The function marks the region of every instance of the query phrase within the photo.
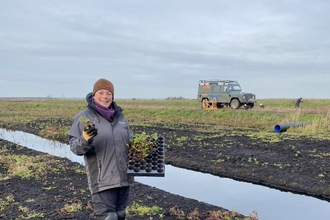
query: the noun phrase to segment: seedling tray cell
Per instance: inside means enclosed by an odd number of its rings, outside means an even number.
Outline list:
[[[158,137],[157,143],[158,144],[154,146],[155,150],[152,154],[148,155],[148,157],[144,160],[140,161],[135,159],[133,154],[129,155],[128,160],[127,171],[128,175],[133,176],[145,176],[164,177],[165,175],[165,141],[164,137]]]

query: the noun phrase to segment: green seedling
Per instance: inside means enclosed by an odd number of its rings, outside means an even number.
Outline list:
[[[82,115],[81,117],[80,115],[79,120],[84,126],[86,128],[94,125],[95,121],[99,121],[97,120],[99,119],[95,118],[92,120],[91,120],[87,118],[85,119]]]
[[[139,134],[136,134],[134,138],[131,139],[128,145],[129,149],[129,155],[133,154],[136,159],[136,160],[143,161],[145,160],[147,156],[148,156],[156,150],[155,146],[157,146],[158,135],[155,133],[151,135],[146,134],[146,132],[143,132]]]

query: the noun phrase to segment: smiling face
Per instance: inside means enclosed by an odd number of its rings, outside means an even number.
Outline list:
[[[105,89],[101,89],[101,90],[96,91],[93,97],[96,102],[101,105],[107,108],[111,105],[113,99],[113,95],[110,91]]]

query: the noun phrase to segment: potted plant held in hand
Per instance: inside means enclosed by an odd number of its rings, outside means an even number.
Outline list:
[[[81,117],[80,115],[79,120],[84,126],[84,128],[87,128],[91,126],[94,126],[94,123],[99,120],[96,118],[95,118],[92,120],[87,118],[86,120],[82,115]]]
[[[85,140],[89,143],[91,143],[94,137],[97,135],[98,131],[95,127],[95,126],[94,122],[98,120],[95,117],[93,120],[87,119],[89,118],[85,119],[82,115],[81,117],[80,115],[79,120],[83,125],[84,126],[83,131],[83,136]]]

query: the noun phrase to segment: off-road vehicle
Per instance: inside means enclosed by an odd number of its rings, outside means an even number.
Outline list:
[[[243,92],[240,85],[237,81],[233,80],[199,80],[198,87],[198,91],[197,100],[203,103],[203,107],[205,110],[205,105],[217,108],[227,107],[231,107],[233,109],[237,109],[243,106],[246,108],[253,108],[255,103],[257,102],[255,94]]]

